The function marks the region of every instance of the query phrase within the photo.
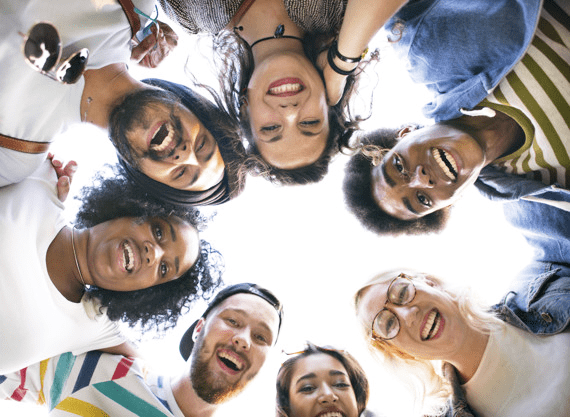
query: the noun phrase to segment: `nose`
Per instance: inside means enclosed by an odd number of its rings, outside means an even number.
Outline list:
[[[144,253],[145,260],[148,265],[154,265],[156,261],[162,258],[164,251],[160,246],[148,241],[144,243],[144,247],[145,255]]]
[[[320,404],[328,404],[335,403],[338,399],[338,397],[331,388],[328,384],[324,383],[321,388],[319,395],[318,400]]]
[[[418,165],[415,170],[409,184],[412,187],[433,188],[434,183],[431,179],[429,174],[422,165]]]
[[[242,328],[237,330],[236,331],[232,339],[234,346],[239,350],[249,351],[251,344],[251,339],[249,334],[249,330],[246,328]]]
[[[419,308],[414,305],[408,304],[403,306],[392,306],[393,309],[396,313],[399,319],[401,326],[411,327],[418,321],[419,317]]]
[[[173,158],[174,163],[179,164],[194,165],[198,166],[198,162],[194,151],[192,147],[187,144],[183,143],[176,149]]]

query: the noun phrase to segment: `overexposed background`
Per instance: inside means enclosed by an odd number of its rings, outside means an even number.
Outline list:
[[[223,253],[226,261],[225,283],[230,284],[246,281],[255,282],[273,291],[285,304],[285,318],[279,342],[259,375],[242,395],[221,407],[216,415],[220,417],[239,416],[267,417],[274,415],[274,384],[277,370],[286,357],[281,351],[292,352],[301,350],[305,341],[337,347],[351,352],[363,365],[371,382],[370,409],[381,415],[392,416],[413,415],[413,399],[391,374],[370,358],[357,330],[350,302],[355,289],[378,272],[400,266],[411,267],[472,285],[490,304],[498,301],[519,269],[528,261],[530,250],[522,239],[503,219],[500,205],[486,200],[473,189],[456,205],[448,228],[440,235],[395,238],[379,237],[363,229],[344,207],[342,188],[344,166],[349,157],[340,154],[331,165],[329,174],[320,184],[285,188],[273,185],[259,178],[248,178],[245,192],[237,199],[214,210],[218,213],[202,236]],[[364,125],[366,129],[388,126],[396,127],[408,122],[423,122],[420,109],[429,96],[423,89],[411,83],[403,66],[391,54],[379,35],[374,43],[381,48],[381,61],[376,70],[378,80],[371,78],[368,84],[375,87],[373,115]],[[55,142],[51,149],[63,160],[75,159],[80,165],[72,187],[75,192],[84,184],[88,184],[93,173],[106,162],[116,161],[114,150],[103,131],[91,126],[75,126]],[[130,65],[137,78],[156,77],[189,84],[189,78],[185,71],[190,70],[201,82],[215,83],[208,62],[208,38],[188,38],[182,35],[179,47],[157,70],[149,71]],[[139,346],[152,368],[164,374],[176,374],[186,367],[178,352],[178,341],[185,330],[203,312],[204,304],[199,304],[186,316],[181,319],[177,328],[156,340],[147,334]],[[0,403],[0,416],[39,416],[47,414],[45,410],[5,401]],[[68,200],[68,217],[73,219],[75,201]]]

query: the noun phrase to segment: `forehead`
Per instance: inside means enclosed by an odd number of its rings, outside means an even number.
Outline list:
[[[220,303],[212,312],[212,316],[217,316],[226,312],[237,312],[252,324],[265,325],[276,335],[277,331],[279,318],[276,309],[262,298],[253,294],[239,293],[229,297]]]
[[[340,373],[346,374],[346,369],[340,361],[330,355],[323,353],[317,353],[304,357],[297,361],[292,378],[292,382],[296,383],[298,379],[308,375],[309,374],[315,374],[315,377],[320,379],[332,374],[333,375],[337,375]]]
[[[385,305],[387,298],[387,292],[391,279],[380,283],[374,284],[365,289],[361,295],[358,307],[358,316],[366,323],[371,322],[377,314]]]
[[[393,178],[397,176],[391,168],[390,170],[388,166],[391,162],[395,150],[391,150],[384,158],[380,164],[372,167],[371,176],[371,190],[374,201],[381,209],[390,215],[399,219],[406,220],[411,220],[420,216],[412,206],[410,194],[414,191],[408,187],[406,183],[395,183]],[[393,174],[388,174],[389,170]]]

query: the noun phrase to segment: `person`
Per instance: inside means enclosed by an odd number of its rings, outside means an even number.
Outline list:
[[[82,204],[74,226],[68,226],[62,213],[63,207],[56,194],[56,174],[47,159],[34,174],[21,182],[0,188],[0,227],[4,238],[0,254],[3,276],[0,293],[1,305],[2,340],[0,344],[0,372],[6,373],[69,350],[77,354],[90,350],[108,348],[113,352],[133,354],[133,350],[121,335],[116,321],[121,320],[144,331],[153,327],[163,329],[173,326],[182,312],[188,309],[194,300],[207,295],[221,283],[223,261],[220,254],[199,237],[198,230],[205,224],[198,211],[170,205],[148,198],[117,173],[114,177],[96,179],[96,185],[84,188],[81,197]]]
[[[569,362],[567,356],[567,348],[570,338],[568,331],[568,290],[570,270],[568,264],[536,261],[528,265],[517,278],[513,287],[501,301],[489,310],[482,308],[475,303],[471,292],[452,287],[434,276],[407,270],[392,270],[379,274],[359,289],[355,296],[355,307],[365,338],[371,349],[400,365],[413,365],[418,375],[424,382],[426,395],[440,399],[440,409],[445,410],[445,398],[456,388],[450,407],[444,414],[455,415],[459,410],[479,416],[544,416],[566,416],[570,410],[570,393],[568,389]],[[446,374],[451,378],[452,384],[436,373],[432,361],[444,361]]]
[[[348,106],[357,78],[355,71],[368,42],[374,34],[404,1],[390,0],[380,2],[363,0],[308,2],[301,5],[291,1],[274,0],[258,1],[204,2],[185,0],[161,0],[160,4],[170,17],[178,21],[189,34],[208,33],[215,35],[214,52],[219,65],[219,79],[223,98],[230,113],[241,125],[242,135],[248,146],[247,170],[282,184],[304,184],[321,180],[326,173],[331,158],[343,148],[348,147],[351,135],[358,125],[358,118],[351,116]],[[338,87],[342,91],[327,103],[327,96],[323,80]],[[361,24],[363,10],[375,14],[377,21],[365,26]],[[338,42],[332,43],[339,31]],[[329,59],[326,50],[331,50]]]
[[[278,373],[276,385],[277,417],[311,417],[319,415],[341,415],[345,417],[372,416],[366,409],[369,393],[368,379],[359,363],[347,352],[335,349],[322,347],[309,343],[303,351],[283,363]]]
[[[437,124],[414,130],[407,127],[399,132],[381,131],[369,135],[364,144],[379,148],[368,152],[370,158],[366,164],[363,155],[356,156],[347,169],[344,186],[347,205],[368,228],[381,233],[420,233],[440,230],[449,214],[436,212],[453,204],[469,186],[475,182],[484,167],[492,165],[511,173],[530,176],[548,185],[556,183],[568,189],[569,148],[568,138],[570,131],[565,121],[570,100],[568,78],[570,67],[568,3],[548,0],[541,9],[541,2],[504,4],[492,10],[494,21],[517,21],[518,25],[493,24],[493,19],[484,25],[494,28],[477,40],[477,45],[486,45],[483,40],[496,38],[505,30],[500,47],[506,46],[512,30],[522,36],[512,39],[524,45],[525,49],[511,48],[514,57],[501,56],[508,61],[492,60],[482,73],[464,79],[464,83],[452,88],[446,85],[447,75],[464,65],[462,58],[445,72],[440,64],[449,61],[433,58],[456,49],[444,41],[445,51],[437,51],[427,57],[427,64],[434,60],[434,69],[421,63],[422,42],[416,39],[411,47],[410,32],[422,38],[427,28],[415,30],[416,17],[407,22],[402,48],[408,46],[412,62],[419,64],[412,72],[422,79],[439,76],[432,87],[443,92],[428,107],[430,116],[435,118]],[[429,26],[430,19],[446,12],[437,7],[424,14],[415,11],[427,21],[419,24]],[[479,14],[471,16],[471,5],[469,20],[479,25]],[[513,18],[526,10],[529,20]],[[461,27],[468,36],[474,36],[477,31]],[[436,25],[438,30],[447,33],[447,25]],[[446,38],[455,35],[457,31],[450,31]],[[476,57],[486,51],[474,51]],[[465,37],[461,36],[460,44],[465,44]]]
[[[6,69],[0,85],[2,100],[0,104],[0,130],[3,146],[0,150],[0,186],[20,181],[33,172],[45,157],[45,148],[42,144],[51,142],[57,134],[74,122],[88,122],[107,130],[112,112],[121,113],[121,108],[147,94],[146,106],[137,114],[145,119],[124,121],[137,128],[128,134],[129,146],[133,151],[127,154],[120,146],[119,151],[127,161],[132,154],[138,156],[135,167],[139,167],[151,178],[175,189],[187,191],[195,205],[222,203],[231,194],[225,173],[225,164],[216,140],[192,111],[180,102],[182,98],[165,90],[136,80],[129,75],[126,64],[131,56],[131,39],[133,30],[121,5],[117,3],[102,8],[88,1],[58,3],[57,7],[48,8],[36,0],[21,2],[6,0],[2,3],[2,31],[0,60]],[[85,71],[72,86],[53,81],[53,75],[34,66],[39,52],[32,50],[47,45],[47,39],[60,38],[66,52],[87,49],[92,52],[85,59]],[[144,24],[156,22],[151,16],[157,7],[152,0],[136,0],[135,4]],[[38,149],[22,151],[22,144],[33,145]],[[84,21],[92,21],[92,27],[84,33]],[[26,48],[22,54],[22,44],[31,46],[29,52]],[[220,195],[217,199],[211,199],[212,194]],[[55,52],[49,59],[58,57]],[[180,86],[172,86],[178,91]]]
[[[123,416],[146,415],[188,417],[207,417],[212,415],[219,405],[236,396],[254,377],[263,365],[270,350],[277,340],[282,317],[282,306],[278,299],[268,290],[251,283],[241,283],[224,288],[211,301],[202,317],[187,330],[180,343],[180,351],[188,364],[182,374],[172,377],[157,374],[146,369],[142,360],[99,352],[90,352],[77,356],[68,353],[48,359],[13,373],[0,377],[0,396],[22,402],[38,402],[45,405],[53,416],[64,415],[69,412],[81,415],[98,415]],[[57,372],[64,368],[68,372]]]

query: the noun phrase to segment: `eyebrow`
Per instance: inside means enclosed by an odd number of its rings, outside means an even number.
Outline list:
[[[232,311],[242,315],[250,317],[250,316],[245,310],[237,308],[226,308],[219,313],[221,313],[225,311]],[[271,333],[271,334],[273,338],[273,333],[269,326],[264,322],[260,320],[259,325],[261,326],[269,332]]]
[[[295,384],[297,384],[302,381],[308,379],[315,378],[317,374],[313,373],[309,373],[309,374],[304,375],[297,380]],[[329,371],[329,375],[332,376],[336,376],[340,375],[344,376],[348,378],[348,377],[346,373],[339,370],[334,369]]]
[[[412,207],[411,203],[407,197],[403,197],[402,200],[407,209],[411,212],[417,215],[421,214],[420,213]]]
[[[396,185],[395,181],[391,178],[386,169],[386,158],[384,158],[381,164],[381,171],[384,176],[385,180],[386,184],[392,188]]]
[[[171,236],[171,240],[176,243],[177,237],[175,230],[175,229],[172,224],[168,219],[165,219],[166,223],[169,225]],[[175,256],[174,262],[176,270],[176,274],[178,275],[179,271],[179,267],[180,263],[178,255],[176,258]]]

